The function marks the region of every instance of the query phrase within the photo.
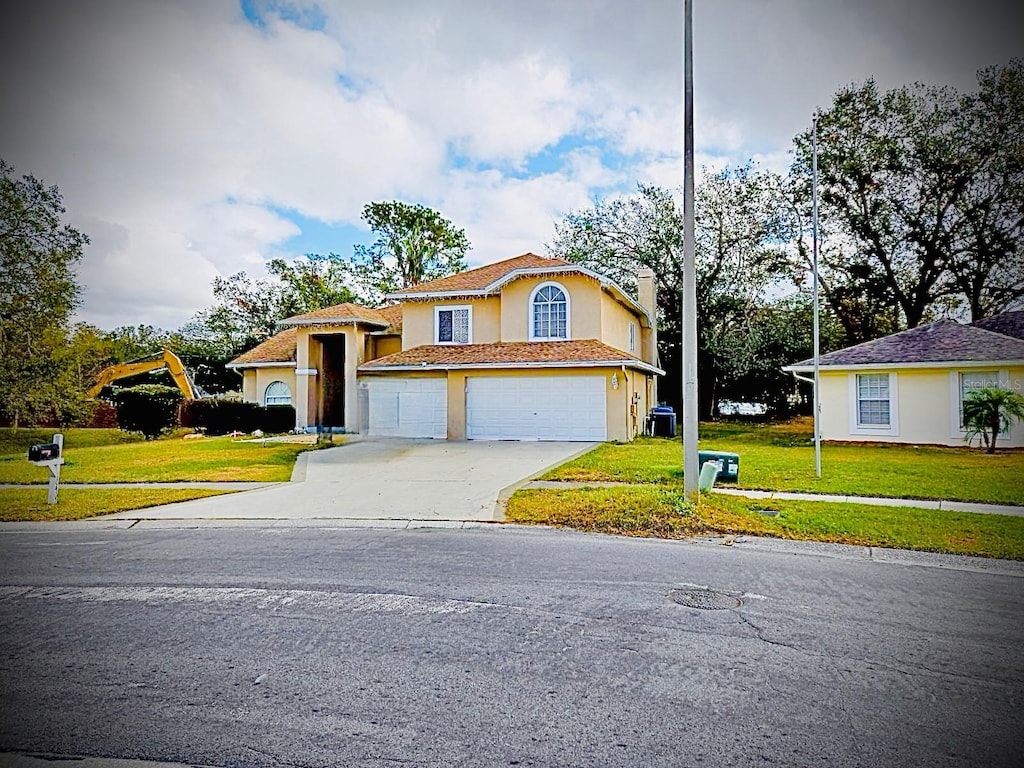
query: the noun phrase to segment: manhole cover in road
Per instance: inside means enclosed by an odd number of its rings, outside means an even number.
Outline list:
[[[742,604],[740,599],[726,594],[705,589],[680,589],[671,591],[669,596],[672,601],[686,607],[705,610],[723,610],[737,608]]]

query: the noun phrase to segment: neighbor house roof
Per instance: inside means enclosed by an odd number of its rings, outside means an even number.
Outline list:
[[[549,258],[527,253],[516,257],[396,291],[388,297],[398,300],[430,300],[493,295],[499,293],[503,286],[519,278],[543,276],[556,277],[561,274],[577,274],[586,276],[598,282],[603,289],[640,316],[642,325],[648,327],[653,319],[651,314],[611,279],[586,267],[557,258]]]
[[[423,345],[368,362],[359,367],[359,372],[379,372],[460,368],[571,367],[604,366],[624,366],[659,374],[665,373],[632,355],[593,339],[547,342],[506,342],[459,345]]]
[[[360,322],[373,325],[377,325],[383,328],[390,325],[390,320],[379,310],[352,303],[342,303],[293,316],[280,321],[279,325],[286,326],[314,325],[319,324],[344,324]]]
[[[954,363],[1024,361],[1024,340],[1015,338],[972,325],[966,325],[947,320],[942,320],[820,356],[819,364],[823,367],[855,367],[869,365],[895,365],[904,364],[917,365],[933,363]],[[813,358],[783,368],[797,371],[810,370],[813,366]]]
[[[972,323],[975,327],[1024,340],[1024,311],[1011,311],[992,317],[983,319]]]
[[[297,330],[293,328],[288,328],[273,336],[252,349],[240,355],[230,362],[227,367],[256,367],[275,363],[288,364],[294,364],[296,357],[296,342]]]

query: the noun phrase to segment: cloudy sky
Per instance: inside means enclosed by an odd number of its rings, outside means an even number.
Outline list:
[[[467,232],[474,266],[530,251],[541,252],[563,214],[644,181],[677,188],[681,181],[682,0],[181,0],[28,0],[0,8],[0,158],[61,188],[70,220],[92,238],[79,271],[84,290],[79,318],[104,328],[144,323],[174,329],[211,302],[210,280],[242,270],[259,277],[267,259],[310,252],[351,254],[353,244],[370,240],[358,214],[369,200],[399,199],[433,206]],[[787,166],[790,141],[841,86],[873,76],[886,88],[918,80],[969,89],[978,68],[1024,55],[1019,14],[1010,3],[975,0],[694,0],[695,131],[698,162],[715,168],[753,158],[780,171]]]

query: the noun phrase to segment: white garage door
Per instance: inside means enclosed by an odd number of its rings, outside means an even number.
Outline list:
[[[471,377],[467,379],[467,438],[474,439],[605,441],[607,431],[605,378],[601,376],[552,376],[548,377]]]
[[[447,380],[443,378],[395,378],[366,379],[368,394],[367,402],[369,411],[368,428],[370,436],[387,436],[447,438]]]

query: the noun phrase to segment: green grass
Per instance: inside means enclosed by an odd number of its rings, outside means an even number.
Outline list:
[[[174,436],[151,441],[133,440],[116,442],[116,435],[124,434],[114,430],[71,430],[66,438],[64,455],[67,460],[61,471],[61,483],[229,481],[289,481],[297,454],[313,447],[305,444],[283,443],[238,442],[229,437],[221,437],[187,440]],[[26,459],[27,445],[36,440],[23,441],[26,450],[0,456],[0,483],[42,483],[48,480],[48,469],[30,464]],[[78,432],[116,433],[97,435],[79,435]]]
[[[118,429],[94,429],[72,428],[63,431],[65,450],[131,443],[136,443],[145,441],[141,435],[125,432]],[[29,447],[34,444],[50,442],[54,434],[61,431],[59,428],[22,428],[16,429],[0,428],[0,456],[19,454],[25,459]]]
[[[1003,451],[990,456],[977,449],[898,445],[826,443],[822,448],[822,478],[814,477],[814,456],[810,427],[805,419],[779,425],[713,424],[701,425],[701,450],[731,451],[740,455],[738,488],[900,498],[941,499],[1024,505],[1024,451]],[[616,481],[635,483],[678,484],[682,479],[682,450],[679,441],[656,438],[639,438],[630,444],[607,444],[544,475],[545,480]]]
[[[551,525],[595,532],[666,538],[679,538],[707,534],[740,534],[962,554],[1024,560],[1024,518],[899,507],[774,500],[770,502],[711,494],[705,495],[696,507],[685,502],[679,493],[662,485],[638,485],[609,488],[526,489],[513,494],[505,510],[508,522]],[[771,517],[758,510],[770,510],[778,515]]]
[[[74,520],[222,494],[224,491],[201,489],[149,489],[139,490],[128,488],[106,489],[76,488],[61,487],[56,505],[46,504],[47,492],[46,488],[0,488],[0,521],[47,521]]]

